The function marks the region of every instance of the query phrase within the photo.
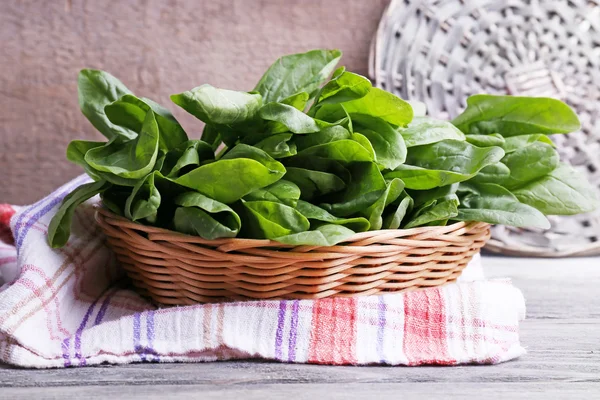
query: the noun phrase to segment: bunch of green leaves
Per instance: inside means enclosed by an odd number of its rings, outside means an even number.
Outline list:
[[[457,221],[482,221],[494,224],[548,228],[547,214],[577,214],[593,210],[599,201],[594,190],[575,169],[559,161],[559,157],[547,135],[577,131],[580,123],[570,107],[554,99],[480,95],[469,97],[466,111],[451,122],[426,117],[423,109],[371,85],[368,79],[336,66],[342,54],[336,50],[318,50],[283,57],[273,63],[251,92],[225,90],[205,84],[171,97],[173,102],[206,124],[200,140],[190,138],[168,109],[146,98],[136,96],[117,79],[104,71],[82,70],[79,76],[79,100],[82,112],[106,138],[107,142],[73,141],[67,149],[67,159],[83,167],[94,182],[80,186],[67,197],[49,226],[49,243],[56,248],[67,242],[74,208],[99,193],[105,207],[131,220],[209,239],[236,237],[270,239],[292,245],[334,245],[362,231],[444,225]]]

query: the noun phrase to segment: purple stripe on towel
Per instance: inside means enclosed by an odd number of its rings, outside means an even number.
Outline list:
[[[153,309],[147,313],[147,342],[146,353],[154,355],[154,361],[159,361],[159,357],[157,353],[153,348],[153,343],[155,335],[154,326],[154,317],[155,313]]]
[[[281,300],[279,305],[278,324],[276,332],[276,337],[275,358],[278,360],[282,360],[282,352],[283,336],[284,324],[286,309],[287,302],[285,300]]]
[[[30,228],[41,218],[53,209],[57,205],[62,202],[65,197],[77,186],[90,179],[86,176],[80,176],[68,184],[63,191],[61,191],[56,197],[48,197],[33,205],[20,215],[15,227],[16,248],[19,251]],[[23,218],[36,207],[40,206],[48,200],[52,200],[48,204],[33,215],[23,223]]]
[[[139,354],[142,361],[146,361],[146,357],[140,344],[141,338],[141,332],[140,328],[141,322],[141,313],[135,313],[133,321],[133,339],[134,351]]]
[[[81,336],[84,329],[97,303],[97,300],[90,305],[84,316],[80,325],[75,334],[75,357],[79,359],[81,366],[86,364],[85,358],[81,357]],[[70,358],[70,341],[71,337],[68,337],[63,340],[62,347],[65,368],[72,365]]]
[[[90,317],[98,301],[99,300],[95,300],[88,309],[82,321],[80,326],[77,331],[75,337],[75,357],[79,359],[81,366],[86,365],[86,361],[84,357],[82,357],[81,352],[81,339],[82,333],[85,328]]]
[[[63,340],[61,347],[63,352],[64,366],[66,367],[70,367],[71,365],[70,357],[69,355],[70,351],[69,346],[70,348],[70,337],[68,337]]]
[[[386,306],[385,301],[383,296],[379,296],[378,313],[378,327],[377,348],[377,352],[380,357],[380,362],[385,363],[384,342],[384,335],[386,323]]]
[[[158,361],[158,355],[152,347],[155,334],[154,327],[154,319],[155,311],[151,311],[144,313],[146,316],[146,337],[147,345],[142,347],[141,340],[141,319],[142,313],[138,313],[134,314],[133,327],[133,337],[134,351],[139,354],[142,361]],[[148,359],[148,355],[154,356],[154,359]]]
[[[296,357],[296,352],[297,332],[299,316],[299,300],[294,300],[292,303],[292,309],[291,322],[289,342],[288,355],[288,361],[295,361]]]
[[[117,293],[117,289],[116,289],[111,292],[113,293],[108,293],[101,305],[101,306],[97,314],[94,322],[94,326],[99,325],[104,317],[105,315],[113,295]]]

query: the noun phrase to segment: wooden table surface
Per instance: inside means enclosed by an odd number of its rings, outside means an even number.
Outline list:
[[[0,366],[0,399],[50,398],[71,399],[122,398],[165,399],[174,397],[185,398],[219,399],[238,398],[242,400],[284,398],[291,399],[400,399],[457,398],[514,399],[521,396],[530,399],[562,398],[575,399],[600,399],[600,258],[581,258],[560,260],[484,257],[483,262],[487,277],[512,277],[515,285],[522,290],[527,301],[527,319],[521,325],[521,341],[529,352],[520,359],[493,366],[432,367],[339,367],[283,364],[251,361],[196,364],[143,364],[48,370],[26,370]]]

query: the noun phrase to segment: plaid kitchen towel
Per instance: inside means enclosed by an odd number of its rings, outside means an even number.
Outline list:
[[[287,362],[328,364],[451,365],[470,363],[499,363],[522,355],[524,351],[519,342],[518,323],[524,316],[524,300],[520,292],[507,281],[480,281],[456,284],[414,292],[354,298],[241,302],[158,309],[128,289],[125,280],[94,221],[92,203],[80,207],[74,216],[71,240],[63,249],[50,249],[46,241],[47,226],[63,197],[87,178],[79,177],[34,205],[18,208],[6,205],[0,206],[0,270],[6,282],[0,292],[0,360],[15,365],[40,368],[93,365],[105,362],[117,364],[145,361],[158,362],[195,362],[232,359],[259,358]]]

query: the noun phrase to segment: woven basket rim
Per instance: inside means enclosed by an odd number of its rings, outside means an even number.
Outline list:
[[[141,224],[117,215],[97,204],[95,218],[107,237],[107,244],[113,251],[139,293],[162,305],[187,305],[202,302],[234,301],[241,299],[312,299],[336,296],[359,296],[438,286],[456,280],[468,262],[489,238],[489,224],[482,222],[461,222],[441,227],[423,227],[407,229],[370,231],[357,234],[336,245],[328,246],[283,244],[273,240],[230,238],[211,240]]]
[[[169,235],[171,240],[175,237],[179,236],[188,243],[210,244],[222,246],[233,245],[237,248],[241,245],[244,247],[280,247],[284,248],[311,247],[320,247],[324,248],[347,245],[351,246],[356,244],[349,243],[345,244],[347,242],[355,242],[376,237],[378,242],[381,240],[396,238],[424,233],[428,233],[437,235],[461,229],[465,229],[476,224],[486,224],[488,223],[475,221],[465,222],[458,222],[443,226],[428,226],[405,229],[383,229],[356,233],[338,244],[330,246],[306,245],[299,245],[285,244],[274,240],[266,239],[235,238],[205,239],[198,236],[190,235],[164,228],[145,225],[116,214],[99,203],[94,206],[96,212],[103,214],[105,217],[120,221],[124,225],[134,229],[153,233],[155,237],[159,234]]]

